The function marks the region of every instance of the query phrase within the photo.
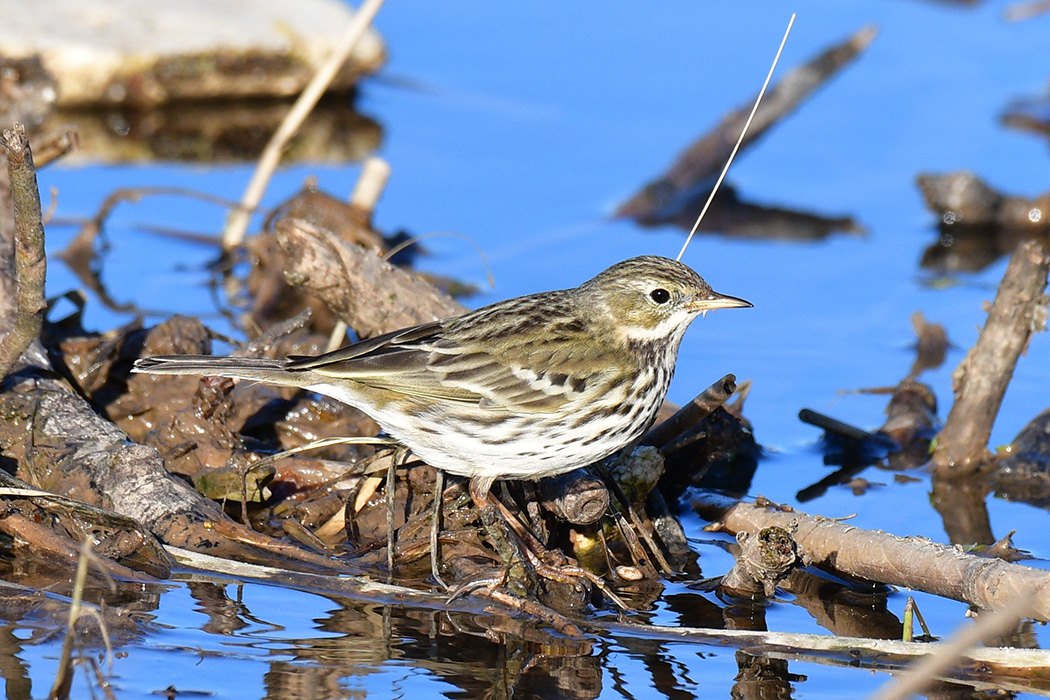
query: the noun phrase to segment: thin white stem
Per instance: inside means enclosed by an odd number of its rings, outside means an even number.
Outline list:
[[[793,12],[777,52],[753,107],[744,125],[739,137],[730,154],[725,165],[715,183],[713,188],[676,259],[680,261],[710,206],[734,159],[751,124],[778,63],[794,22],[796,16]]]

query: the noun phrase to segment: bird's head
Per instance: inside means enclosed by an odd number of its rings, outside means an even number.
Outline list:
[[[594,312],[607,316],[615,328],[619,329],[627,341],[642,341],[673,337],[681,338],[689,324],[698,315],[714,309],[752,307],[751,303],[741,299],[717,293],[691,268],[674,260],[657,256],[643,256],[626,260],[610,267],[578,288],[582,303]]]

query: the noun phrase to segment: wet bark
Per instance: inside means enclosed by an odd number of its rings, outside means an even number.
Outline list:
[[[719,521],[725,530],[734,534],[741,532],[757,533],[764,528],[777,526],[789,529],[795,527],[794,539],[803,554],[817,566],[848,576],[919,590],[946,597],[985,609],[996,610],[1005,608],[1015,596],[1036,592],[1028,617],[1050,622],[1050,574],[1044,571],[965,553],[958,548],[937,544],[923,538],[912,537],[902,538],[879,531],[862,530],[831,519],[806,514],[765,502],[741,503],[726,507],[711,500],[693,503],[703,517]]]
[[[246,558],[255,562],[329,569],[344,569],[339,564],[296,548],[284,546],[228,519],[217,504],[204,498],[184,482],[168,473],[156,449],[131,442],[124,432],[96,413],[88,403],[71,391],[63,381],[22,372],[0,396],[4,414],[22,422],[29,441],[20,445],[4,444],[5,452],[22,449],[19,476],[36,487],[133,518],[165,543],[234,558]]]
[[[44,282],[46,274],[46,259],[44,251],[44,234],[40,204],[32,153],[24,126],[16,124],[13,129],[3,131],[2,144],[6,151],[11,195],[14,211],[13,266],[4,272],[13,275],[13,283],[6,292],[13,292],[13,301],[6,304],[0,325],[4,332],[0,334],[0,376],[6,375],[30,344],[39,337],[46,305],[44,294]]]
[[[684,437],[688,432],[729,399],[736,390],[736,377],[732,374],[728,374],[714,383],[667,419],[654,426],[641,438],[640,444],[653,446],[662,449],[668,446],[672,441]]]
[[[610,500],[608,489],[600,478],[581,470],[575,471],[541,480],[537,484],[541,505],[557,516],[573,524],[587,525],[598,521],[605,513],[609,506]]]
[[[466,308],[423,280],[384,261],[373,252],[324,232],[309,224],[299,220],[285,218],[277,221],[274,226],[278,242],[287,254],[285,276],[288,282],[319,298],[363,338],[425,322],[463,314]],[[338,275],[338,282],[332,283],[333,273]]]
[[[765,527],[754,535],[745,530],[738,532],[736,536],[740,549],[734,565],[723,578],[721,588],[732,595],[771,598],[780,582],[788,576],[802,561],[790,531],[782,527]]]

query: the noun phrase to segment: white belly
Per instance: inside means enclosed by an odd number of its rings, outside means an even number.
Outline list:
[[[482,420],[473,421],[457,416],[446,404],[437,403],[412,416],[403,412],[375,407],[347,387],[325,384],[305,387],[358,408],[376,420],[387,433],[412,450],[415,455],[433,466],[454,474],[470,477],[483,476],[505,479],[534,479],[564,473],[596,462],[629,444],[650,427],[666,393],[666,383],[657,381],[657,388],[643,400],[626,401],[625,396],[637,394],[623,386],[614,388],[602,401],[610,409],[581,421],[582,412],[593,414],[592,406],[583,405],[555,414],[530,413],[497,415],[482,412]]]

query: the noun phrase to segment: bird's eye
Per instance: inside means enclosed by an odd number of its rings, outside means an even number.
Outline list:
[[[670,293],[666,289],[658,288],[651,291],[649,297],[658,304],[665,304],[670,298]]]

